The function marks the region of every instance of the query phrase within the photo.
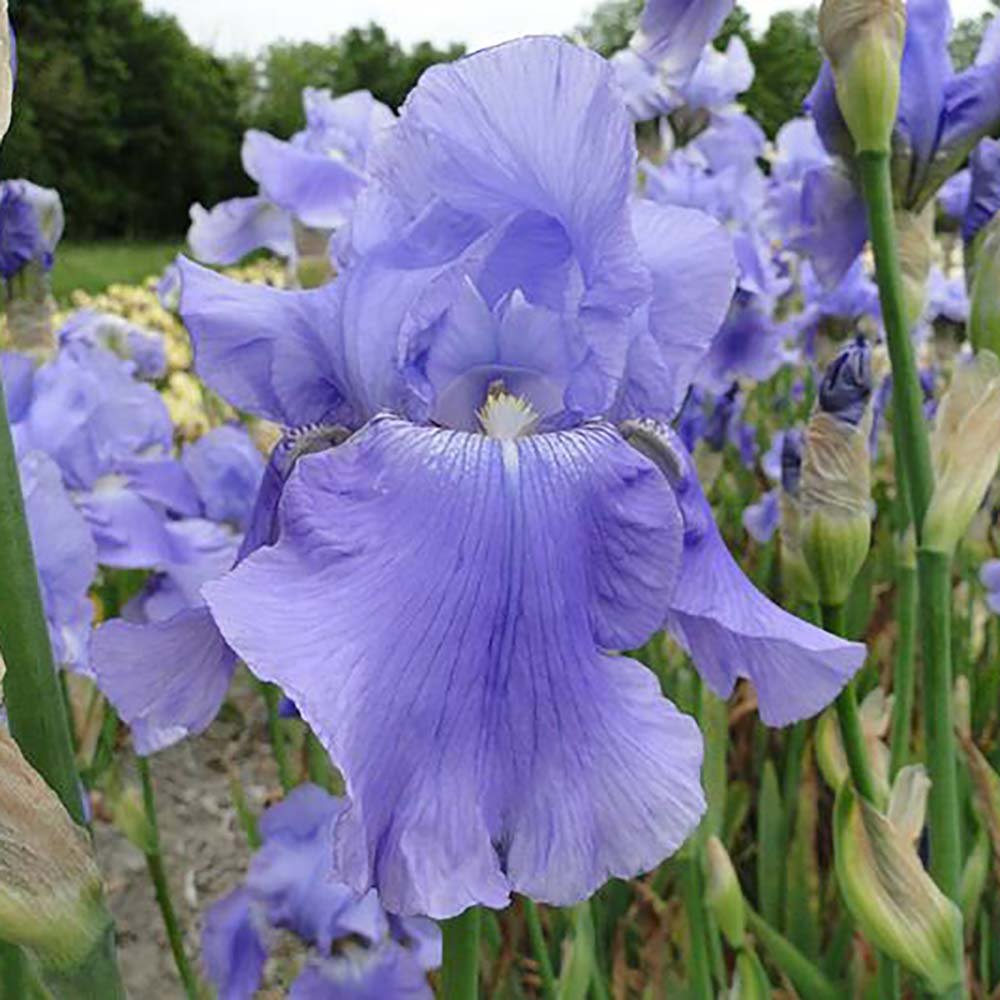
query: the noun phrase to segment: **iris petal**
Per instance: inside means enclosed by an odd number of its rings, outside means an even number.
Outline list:
[[[480,435],[418,427],[382,417],[335,451],[302,460],[283,497],[280,538],[204,592],[226,637],[258,675],[282,685],[345,773],[352,805],[338,824],[336,854],[340,874],[361,891],[375,885],[389,911],[449,916],[476,902],[501,907],[513,889],[560,905],[584,898],[611,875],[630,875],[656,865],[691,833],[704,807],[699,781],[701,742],[696,725],[662,698],[654,676],[636,663],[603,650],[637,646],[657,628],[675,581],[681,543],[679,510],[661,473],[605,425],[502,442]]]
[[[264,197],[234,198],[207,210],[197,203],[190,209],[191,223],[187,236],[188,243],[196,259],[206,264],[233,265],[253,251],[265,248],[283,257],[291,257],[295,249],[293,226],[290,215]]]

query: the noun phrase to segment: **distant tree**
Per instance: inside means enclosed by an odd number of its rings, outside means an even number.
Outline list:
[[[238,155],[241,131],[236,114],[237,93],[225,64],[191,43],[173,18],[146,13],[138,0],[11,0],[11,15],[18,34],[19,74],[12,127],[0,153],[0,175],[25,176],[61,191],[67,212],[70,236],[178,234],[185,229],[188,207],[193,200],[218,198],[242,184]]]
[[[802,113],[802,105],[820,69],[822,57],[819,45],[816,8],[803,11],[787,11],[775,14],[761,38],[750,41],[749,49],[756,71],[754,83],[743,99],[746,107],[772,138],[783,123]]]
[[[256,73],[249,73],[245,61],[231,63],[231,69],[241,77],[242,102],[247,120],[255,126],[280,135],[287,135],[303,127],[301,92],[305,86],[326,87],[338,94],[365,88],[392,108],[399,108],[423,71],[436,63],[453,60],[464,53],[464,47],[456,45],[441,50],[428,42],[421,42],[408,51],[391,39],[383,28],[373,23],[363,28],[353,28],[325,44],[278,42],[268,47],[256,62]]]
[[[955,26],[949,46],[952,59],[956,69],[964,69],[972,65],[980,46],[987,23],[991,20],[991,16],[984,14],[978,18],[964,19]],[[1000,0],[995,0],[996,4],[1000,7]]]
[[[607,0],[595,9],[586,23],[579,25],[573,33],[574,39],[592,49],[607,57],[626,47],[637,26],[643,6],[644,0]]]

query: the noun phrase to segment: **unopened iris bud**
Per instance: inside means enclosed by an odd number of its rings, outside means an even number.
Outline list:
[[[729,945],[736,950],[741,949],[745,943],[746,921],[744,900],[737,876],[728,853],[718,837],[712,835],[706,843],[705,862],[707,873],[706,901]]]
[[[815,603],[819,598],[816,583],[802,553],[800,493],[802,463],[803,435],[795,429],[786,432],[783,439],[781,457],[780,534],[781,542],[781,566],[785,588],[806,603]]]
[[[964,956],[961,913],[953,902],[942,893],[922,865],[908,834],[896,828],[890,819],[854,792],[851,782],[843,782],[838,793],[834,815],[835,868],[842,894],[863,935],[882,951],[921,978],[934,993],[942,992],[962,981]]]
[[[935,474],[935,489],[924,521],[922,542],[925,548],[947,554],[952,554],[969,527],[994,477],[1000,457],[1000,361],[991,351],[983,350],[973,356],[957,361],[951,384],[938,409],[931,440],[932,456]]]
[[[86,962],[104,938],[110,923],[103,905],[100,878],[86,834],[73,821],[50,788],[29,765],[10,736],[0,730],[0,938],[35,952],[44,970],[68,971]]]
[[[889,770],[890,754],[884,739],[889,729],[894,698],[877,686],[867,694],[860,705],[859,714],[863,738],[880,802],[889,796]],[[829,786],[836,792],[849,777],[849,767],[842,740],[840,727],[834,709],[830,709],[820,717],[817,725],[815,744],[817,761],[824,778]]]
[[[823,0],[818,18],[821,42],[832,67],[839,107],[859,152],[889,153],[899,100],[900,71],[906,26],[905,6],[902,0]]]
[[[971,289],[969,330],[973,347],[977,350],[989,350],[1000,358],[1000,214],[985,229],[978,242],[974,275]]]
[[[933,198],[921,212],[897,211],[895,221],[900,262],[903,280],[903,294],[904,316],[908,330],[912,330],[920,320],[926,310],[928,298],[928,283],[933,259],[934,227],[936,204]]]
[[[817,405],[806,431],[800,497],[800,524],[802,553],[817,585],[820,602],[835,605],[844,603],[855,577],[867,555],[870,543],[870,459],[868,446],[871,416],[869,407],[873,386],[871,348],[860,338],[833,361],[820,384]]]

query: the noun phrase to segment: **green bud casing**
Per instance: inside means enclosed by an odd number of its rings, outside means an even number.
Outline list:
[[[10,736],[0,730],[0,938],[34,951],[44,969],[67,971],[86,963],[104,939],[111,923],[103,904],[100,878],[86,833],[74,823],[54,793],[29,765]]]
[[[854,580],[868,553],[871,536],[870,496],[871,490],[870,460],[867,437],[870,426],[870,415],[855,425],[818,410],[813,415],[806,430],[800,493],[800,541],[802,553],[817,586],[820,602],[836,606],[845,603]]]
[[[839,107],[859,152],[889,153],[899,100],[900,72],[906,25],[905,7],[902,0],[823,0],[818,18],[821,42],[832,67]]]
[[[1000,361],[991,351],[983,350],[973,357],[956,362],[952,382],[939,407],[931,440],[932,455],[936,483],[924,522],[922,543],[925,549],[951,555],[968,529],[995,475],[1000,455]]]
[[[844,782],[838,793],[834,816],[835,867],[841,891],[849,909],[865,937],[891,958],[921,977],[933,992],[942,992],[962,982],[964,951],[961,915],[956,905],[943,894],[922,866],[913,843],[878,810],[856,794],[850,782]]]
[[[746,923],[745,904],[737,876],[727,851],[718,837],[712,835],[705,845],[705,864],[707,879],[706,902],[713,914],[720,929],[731,947],[737,950],[745,945]]]
[[[985,229],[976,242],[975,266],[970,293],[970,308],[969,331],[973,347],[977,350],[988,350],[1000,358],[1000,214]]]

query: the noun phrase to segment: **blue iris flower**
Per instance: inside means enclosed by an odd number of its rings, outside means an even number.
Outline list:
[[[343,271],[332,284],[312,291],[286,291],[240,284],[183,261],[180,311],[194,339],[197,368],[206,382],[240,408],[291,427],[314,423],[345,428],[335,447],[297,449],[296,460],[266,473],[257,507],[273,512],[266,532],[250,529],[238,567],[201,590],[225,641],[260,678],[283,687],[345,775],[349,802],[336,823],[333,854],[336,876],[361,893],[375,887],[389,912],[448,917],[475,903],[503,907],[514,890],[561,905],[585,898],[609,877],[647,871],[684,842],[702,815],[701,739],[695,723],[664,698],[654,675],[624,654],[665,626],[679,639],[712,689],[727,697],[740,676],[753,681],[765,722],[782,725],[820,711],[862,664],[865,650],[797,620],[757,593],[725,548],[687,450],[670,428],[730,306],[736,274],[732,244],[723,227],[700,212],[633,198],[634,134],[607,62],[561,40],[520,40],[427,71],[371,163],[371,179],[350,222]],[[151,685],[163,663],[135,648],[131,667]]]

